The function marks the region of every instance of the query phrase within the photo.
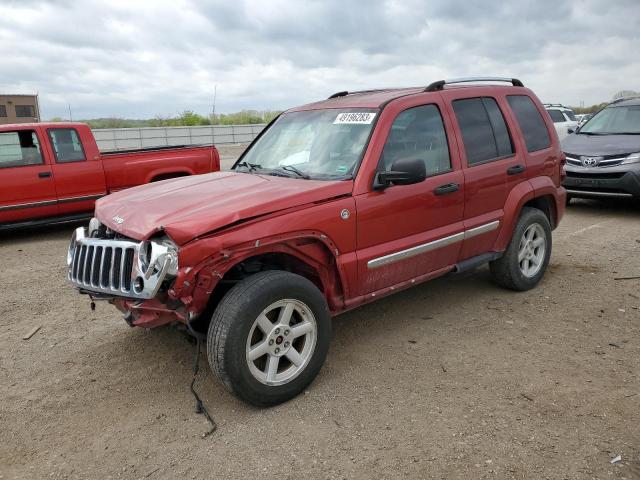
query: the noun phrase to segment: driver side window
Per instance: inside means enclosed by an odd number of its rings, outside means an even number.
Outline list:
[[[378,171],[389,171],[396,160],[403,159],[413,159],[417,158],[423,161],[425,165],[427,176],[437,175],[451,170],[451,165],[448,144],[442,117],[437,105],[424,105],[405,110],[396,117],[390,131],[381,156]]]

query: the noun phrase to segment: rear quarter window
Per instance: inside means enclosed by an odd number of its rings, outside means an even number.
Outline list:
[[[551,139],[545,123],[539,111],[531,98],[525,95],[512,95],[507,97],[508,102],[515,115],[525,140],[528,153],[548,148],[551,144]]]

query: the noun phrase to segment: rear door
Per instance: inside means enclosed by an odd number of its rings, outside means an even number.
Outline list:
[[[51,168],[42,149],[43,141],[40,130],[28,127],[0,133],[0,224],[24,221],[36,218],[55,216],[58,212],[55,186]]]
[[[460,257],[461,260],[491,251],[499,232],[500,223],[504,215],[504,207],[508,193],[514,184],[525,179],[526,157],[522,152],[517,152],[503,112],[506,108],[505,99],[497,96],[467,97],[462,89],[457,91],[453,89],[442,94],[449,100],[449,111],[457,127],[458,138],[464,170],[465,184],[465,204],[464,215],[465,237]]]
[[[429,103],[420,104],[419,98],[412,104],[404,105],[402,111],[397,112],[386,136],[386,141],[377,165],[377,171],[390,170],[394,162],[399,159],[414,157],[424,161],[428,177],[422,182],[410,185],[395,185],[376,191],[371,185],[370,191],[355,197],[357,210],[357,257],[360,294],[366,294],[435,272],[456,263],[463,235],[462,219],[464,200],[464,183],[455,141],[447,132],[451,127],[448,118],[442,114],[442,103],[431,94]]]
[[[64,126],[66,127],[52,127],[46,129],[52,152],[52,169],[55,180],[60,214],[69,214],[93,210],[96,199],[106,194],[105,178],[100,156],[94,142],[81,142],[81,133],[91,136],[89,129],[83,126],[83,132],[78,128]]]

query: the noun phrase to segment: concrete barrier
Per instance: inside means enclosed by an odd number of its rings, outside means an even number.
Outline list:
[[[100,151],[106,151],[121,150],[174,145],[191,145],[214,144],[219,145],[249,143],[262,131],[266,124],[254,124],[250,125],[240,125],[181,127],[155,127],[133,128],[101,129],[94,129],[93,132]]]

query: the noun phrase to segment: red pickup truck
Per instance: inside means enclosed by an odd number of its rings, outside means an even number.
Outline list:
[[[134,186],[175,177],[206,173],[219,170],[219,155],[214,146],[176,146],[114,152],[100,152],[90,129],[85,123],[38,123],[34,124],[4,125],[0,127],[0,224],[0,230],[49,223],[59,223],[91,217],[96,199],[110,193]]]
[[[69,281],[82,293],[112,302],[132,326],[151,327],[177,322],[206,335],[209,364],[227,388],[244,400],[257,405],[272,405],[292,398],[310,383],[323,365],[331,337],[331,316],[439,276],[488,263],[495,283],[512,290],[531,290],[543,277],[551,254],[552,234],[565,212],[564,158],[552,120],[536,96],[517,79],[508,79],[509,85],[464,85],[469,79],[435,82],[426,87],[337,93],[329,99],[289,110],[272,122],[249,147],[231,171],[138,187],[100,199],[89,227],[75,230],[67,257]]]

